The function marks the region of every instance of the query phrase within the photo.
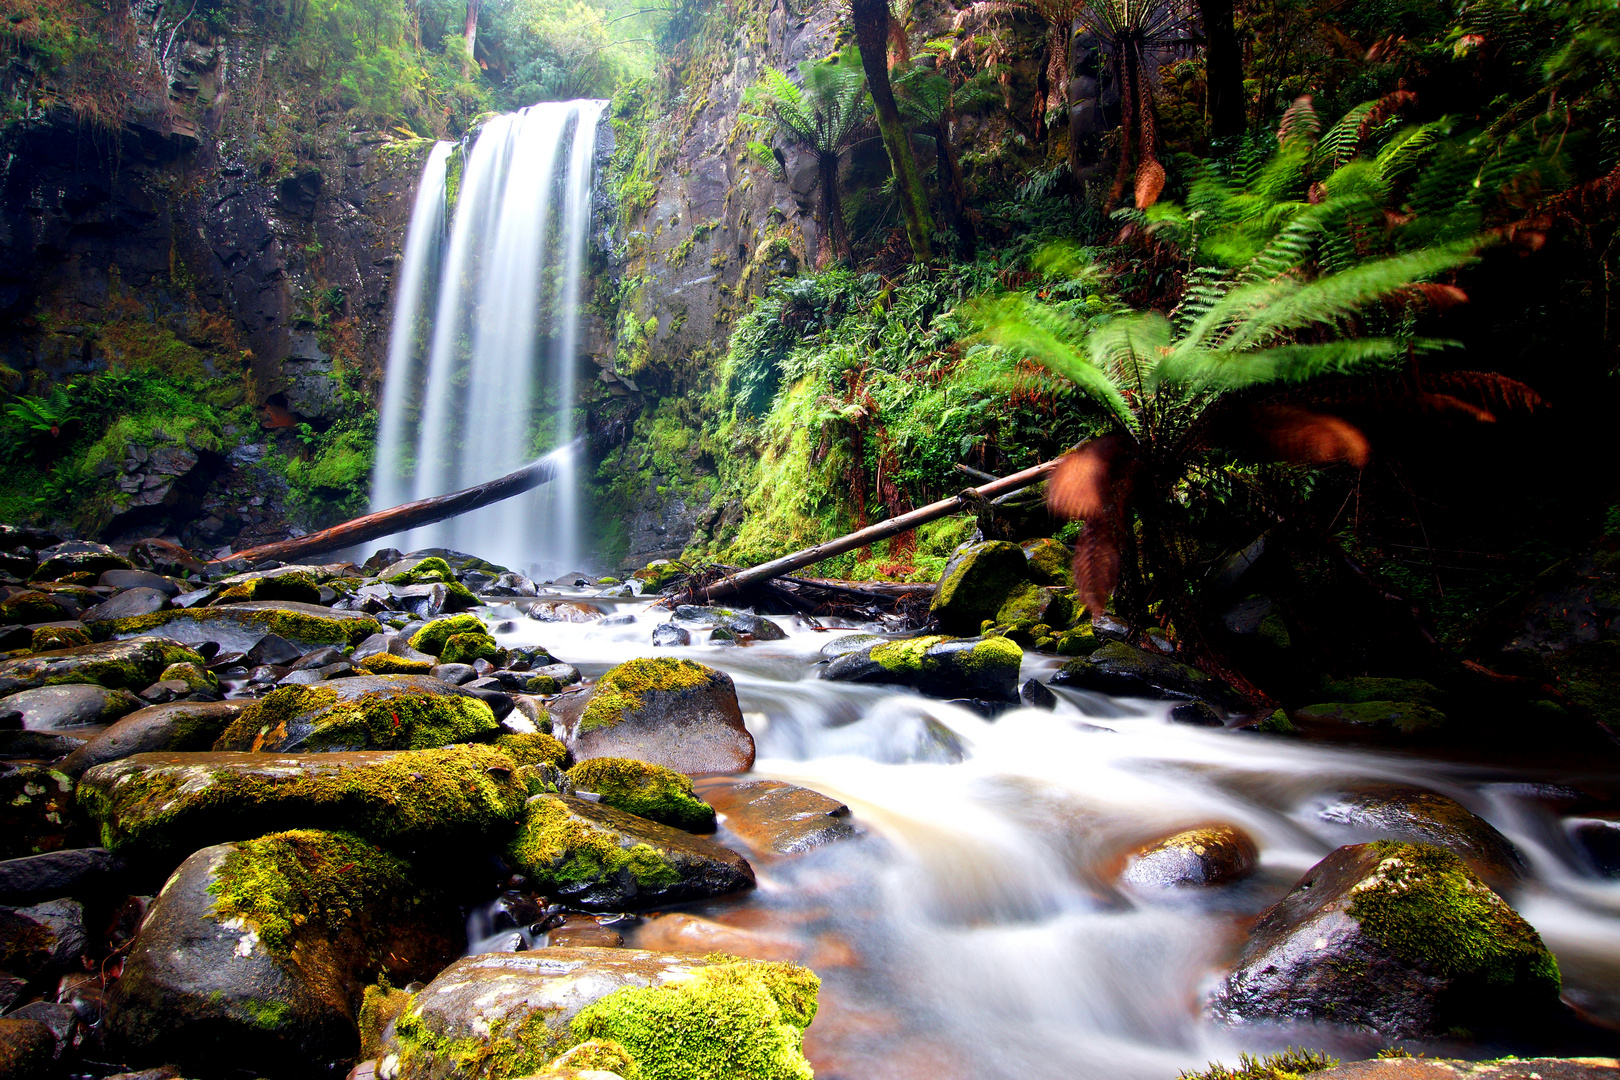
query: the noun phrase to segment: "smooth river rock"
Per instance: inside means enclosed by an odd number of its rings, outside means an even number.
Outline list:
[[[711,777],[695,782],[694,792],[714,807],[729,838],[739,840],[751,857],[767,861],[798,856],[822,846],[860,835],[847,805],[812,790],[776,780]]]
[[[52,731],[90,725],[105,725],[142,707],[142,701],[126,690],[79,683],[31,688],[0,699],[0,725],[17,726],[30,731]]]
[[[123,717],[57,763],[55,768],[75,778],[96,765],[143,753],[209,750],[225,729],[240,716],[248,702],[236,700],[213,702],[176,702],[142,708]]]
[[[651,762],[690,775],[745,772],[754,766],[755,744],[744,723],[730,675],[690,660],[665,656],[631,661],[608,670],[597,682],[583,708],[563,716],[563,737],[577,762],[598,757],[626,758]]]

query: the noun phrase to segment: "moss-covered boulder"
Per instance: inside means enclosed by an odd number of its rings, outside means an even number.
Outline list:
[[[84,646],[92,643],[92,639],[87,629],[80,626],[47,625],[38,627],[33,630],[29,645],[30,650],[35,653],[53,651]]]
[[[1358,703],[1373,701],[1407,701],[1420,703],[1444,710],[1449,703],[1449,695],[1427,680],[1362,676],[1324,682],[1317,696],[1326,701]]]
[[[498,667],[503,667],[507,660],[507,651],[501,648],[491,635],[479,633],[457,633],[449,636],[445,641],[439,656],[440,663],[459,663],[470,664],[479,659],[485,660]]]
[[[1050,684],[1116,695],[1170,700],[1193,699],[1225,703],[1235,702],[1239,697],[1221,682],[1191,666],[1165,656],[1139,649],[1120,641],[1106,641],[1088,654],[1066,663],[1050,679]]]
[[[1430,705],[1412,701],[1369,700],[1360,702],[1328,702],[1305,705],[1293,710],[1293,720],[1310,724],[1410,736],[1433,734],[1446,725],[1447,718],[1444,713]]]
[[[351,835],[300,829],[203,849],[190,856],[162,889],[131,945],[123,974],[111,991],[107,1024],[109,1044],[130,1060],[169,1061],[192,1075],[222,1074],[249,1060],[257,1072],[270,1077],[341,1076],[360,1047],[352,1003],[381,972],[399,983],[430,974],[460,950],[453,940],[457,911],[438,900],[403,860]]]
[[[1261,915],[1237,963],[1212,999],[1213,1012],[1232,1023],[1322,1021],[1370,1029],[1384,1039],[1482,1036],[1531,1027],[1549,1018],[1559,1006],[1560,977],[1557,962],[1528,923],[1449,851],[1429,845],[1384,841],[1340,848],[1310,870],[1287,896]]]
[[[1018,678],[1024,651],[1010,638],[998,636],[962,639],[933,635],[884,642],[842,655],[819,671],[822,679],[907,686],[937,698],[969,698],[1010,703],[1018,701]]]
[[[140,690],[153,683],[170,664],[185,662],[202,663],[202,657],[181,643],[166,638],[142,637],[131,640],[101,643],[48,652],[0,662],[0,693],[9,693],[31,687],[76,683],[96,684],[104,687]]]
[[[37,552],[40,562],[32,576],[32,580],[41,582],[56,581],[70,574],[89,573],[93,582],[105,571],[134,569],[132,563],[105,545],[82,541],[67,541]]]
[[[564,739],[577,761],[600,757],[627,758],[655,763],[685,774],[746,772],[754,763],[754,744],[742,718],[731,676],[691,660],[669,657],[631,660],[610,669],[598,680],[581,715],[567,727]]]
[[[423,751],[332,753],[293,755],[226,753],[146,753],[89,768],[79,781],[78,798],[81,810],[96,827],[103,847],[133,856],[159,857],[182,855],[205,845],[296,827],[327,828],[351,832],[390,847],[456,852],[469,844],[499,842],[508,837],[522,813],[527,793],[516,774],[517,763],[491,746],[473,745]]]
[[[0,698],[0,724],[32,731],[50,731],[110,723],[125,715],[142,707],[143,701],[125,689],[112,689],[87,683],[71,683],[26,689]]]
[[[270,602],[292,602],[306,604],[318,604],[321,598],[321,590],[317,574],[311,570],[295,568],[285,568],[279,571],[261,576],[241,575],[226,579],[221,583],[224,587],[208,602],[212,605],[225,605],[257,601]]]
[[[733,893],[754,886],[753,870],[741,855],[710,841],[603,805],[568,796],[541,794],[529,799],[520,829],[508,849],[508,859],[542,891],[570,905],[591,910],[627,911]]]
[[[45,592],[29,590],[15,593],[0,603],[0,624],[29,624],[55,621],[65,618],[64,610]]]
[[[784,640],[787,635],[778,625],[769,619],[751,612],[716,606],[680,605],[675,608],[675,619],[696,625],[714,628],[716,638],[720,637],[719,631],[730,631],[734,641],[736,635],[746,634],[758,641]]]
[[[381,1065],[401,1080],[460,1080],[464,1077],[499,1080],[542,1074],[551,1062],[569,1070],[580,1066],[558,1057],[586,1043],[616,1044],[633,1062],[640,1080],[810,1080],[812,1073],[802,1054],[802,1036],[816,1014],[819,980],[808,969],[788,964],[621,949],[551,948],[534,952],[465,957],[449,967],[420,992],[386,1037]],[[606,1064],[599,1051],[582,1062]]]
[[[219,679],[199,663],[183,662],[170,665],[160,674],[159,681],[164,682],[172,681],[184,684],[188,693],[206,695],[218,695],[220,688]]]
[[[90,628],[97,637],[121,639],[142,634],[159,634],[187,644],[217,643],[222,652],[249,652],[265,635],[275,634],[305,652],[325,646],[344,647],[357,644],[383,628],[370,615],[287,601],[252,601],[216,607],[199,607],[161,611],[135,618],[95,623]]]
[[[1450,850],[1496,889],[1505,890],[1521,882],[1526,872],[1525,863],[1511,842],[1491,824],[1447,796],[1425,789],[1395,784],[1378,784],[1334,794],[1315,807],[1317,819],[1343,830],[1343,840],[1391,839],[1432,844]]]
[[[1054,630],[1061,630],[1072,624],[1077,612],[1077,606],[1071,589],[1023,583],[1014,587],[994,616],[997,624],[1014,624],[1043,625]]]
[[[123,717],[57,763],[56,769],[76,778],[96,765],[141,753],[197,751],[207,751],[231,723],[239,717],[248,702],[238,701],[178,702],[142,708]]]
[[[363,658],[356,663],[357,667],[371,674],[383,675],[394,674],[428,674],[435,665],[433,660],[419,660],[401,656],[388,652],[379,652]]]
[[[1088,656],[1106,643],[1106,639],[1100,638],[1089,624],[1072,628],[1055,636],[1052,651],[1062,656],[1077,657]]]
[[[1026,558],[1028,578],[1036,584],[1069,587],[1073,585],[1072,560],[1073,552],[1059,541],[1049,538],[1026,540],[1020,544]]]
[[[520,765],[535,765],[548,764],[559,769],[565,768],[569,754],[567,747],[549,734],[541,732],[503,734],[495,739],[496,747],[510,756]]]
[[[68,846],[74,822],[75,786],[72,778],[55,769],[25,764],[0,764],[0,859],[9,859],[58,850]]]
[[[443,584],[448,594],[443,610],[455,611],[477,606],[478,600],[474,593],[458,581],[455,572],[444,558],[434,556],[422,558],[410,558],[396,563],[384,569],[379,575],[380,580],[389,585],[400,586]]]
[[[475,634],[489,636],[489,627],[477,616],[465,613],[431,621],[412,636],[409,643],[411,648],[428,655],[439,656],[451,636],[462,634]]]
[[[471,692],[438,679],[420,675],[355,676],[306,686],[283,687],[252,703],[215,744],[217,750],[293,752],[380,749],[424,749],[472,740],[499,732],[499,725],[490,707]]]
[[[1226,824],[1214,824],[1181,831],[1142,846],[1128,855],[1120,878],[1125,884],[1139,888],[1223,885],[1247,877],[1258,864],[1258,850],[1253,840],[1241,830]]]
[[[691,832],[713,832],[715,827],[715,810],[693,795],[693,783],[687,776],[648,762],[614,758],[597,758],[582,762],[570,769],[568,775],[577,790],[596,793],[604,804],[637,816]]]
[[[1005,541],[988,541],[968,546],[952,558],[945,568],[932,601],[931,610],[944,632],[957,635],[977,633],[983,620],[993,619],[1016,587],[1028,582],[1029,574],[1026,557],[1018,545]]]
[[[640,582],[645,593],[659,592],[673,580],[686,574],[687,571],[673,561],[661,559],[652,561],[631,576]]]

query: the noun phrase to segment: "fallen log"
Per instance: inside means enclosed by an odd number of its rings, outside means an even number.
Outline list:
[[[579,452],[583,441],[577,440],[516,471],[486,483],[444,495],[416,501],[374,512],[305,536],[263,545],[238,552],[210,564],[244,561],[250,565],[267,560],[291,561],[314,554],[333,551],[459,515],[517,495],[554,479],[566,455]]]
[[[1028,487],[1045,479],[1062,459],[1055,459],[991,482],[846,535],[727,576],[693,591],[706,601],[788,573],[842,553],[860,548],[994,498]]]

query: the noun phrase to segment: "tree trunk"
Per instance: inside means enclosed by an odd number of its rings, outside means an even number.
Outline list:
[[[1071,28],[1070,19],[1052,20],[1049,25],[1046,77],[1048,82],[1046,108],[1048,112],[1060,108],[1067,98],[1067,87],[1069,75],[1069,50],[1068,45]]]
[[[900,116],[889,79],[887,59],[887,44],[890,16],[887,0],[850,0],[851,15],[869,91],[874,101],[878,125],[895,177],[909,242],[916,262],[928,262],[933,228],[927,196],[912,150],[908,131]]]
[[[474,56],[477,38],[477,29],[480,7],[480,0],[467,0],[464,30],[465,57],[462,70],[462,78],[469,78],[476,62]]]
[[[966,211],[967,205],[965,185],[959,160],[949,138],[949,111],[934,124],[937,163],[948,222],[957,235],[957,254],[961,259],[972,260],[976,247],[976,233]]]
[[[840,262],[848,265],[853,263],[853,251],[843,214],[837,178],[840,157],[835,153],[818,155],[818,171],[821,189],[821,240],[818,245],[824,255],[829,249]],[[818,254],[818,265],[823,261]]]
[[[1121,41],[1117,44],[1116,59],[1120,82],[1121,122],[1118,152],[1119,160],[1115,178],[1104,211],[1112,211],[1121,197],[1131,170],[1131,148],[1136,122],[1137,91],[1136,80],[1139,76],[1135,66],[1135,53],[1129,43]]]
[[[1234,0],[1199,0],[1200,15],[1206,41],[1206,80],[1212,137],[1219,138],[1241,135],[1246,127],[1246,112],[1243,88],[1241,54],[1234,21]]]

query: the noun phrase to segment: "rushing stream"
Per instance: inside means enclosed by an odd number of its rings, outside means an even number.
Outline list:
[[[1164,704],[1063,691],[1056,712],[1020,709],[993,721],[907,691],[818,680],[819,650],[842,632],[780,617],[788,639],[744,647],[707,645],[707,633],[694,627],[692,647],[652,651],[651,628],[671,614],[637,599],[618,602],[611,619],[579,624],[529,621],[514,605],[493,609],[503,644],[541,644],[591,677],[636,655],[680,654],[729,672],[758,747],[757,774],[815,789],[850,804],[863,835],[792,860],[761,865],[756,893],[686,909],[744,932],[769,953],[810,964],[823,978],[822,1011],[806,1040],[820,1080],[1175,1077],[1177,1071],[1250,1050],[1309,1044],[1364,1058],[1385,1043],[1329,1030],[1227,1030],[1201,1019],[1201,1000],[1242,942],[1249,918],[1282,896],[1306,869],[1340,844],[1375,838],[1332,824],[1318,814],[1335,792],[1368,781],[1417,785],[1451,796],[1508,835],[1529,866],[1523,887],[1509,897],[1559,955],[1567,999],[1596,1021],[1620,1023],[1620,884],[1586,865],[1544,797],[1559,783],[1605,792],[1613,778],[1464,764],[1171,723]],[[1238,886],[1146,893],[1116,885],[1125,854],[1138,844],[1179,829],[1215,821],[1247,830],[1261,849],[1260,871]],[[1030,655],[1022,677],[1047,676],[1059,661]],[[1477,1055],[1483,1048],[1454,1046],[1435,1048]]]

